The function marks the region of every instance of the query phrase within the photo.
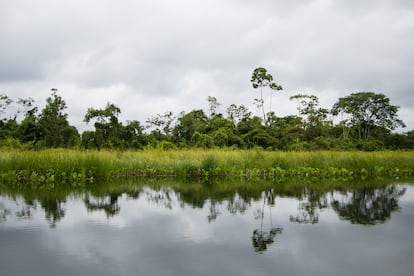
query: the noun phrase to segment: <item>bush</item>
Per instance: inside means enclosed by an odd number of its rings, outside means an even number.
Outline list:
[[[166,141],[162,141],[158,144],[158,148],[162,150],[174,150],[178,148],[172,143],[167,141]]]
[[[357,144],[357,148],[358,150],[367,151],[371,151],[382,150],[384,149],[384,145],[383,142],[376,140],[359,140]]]

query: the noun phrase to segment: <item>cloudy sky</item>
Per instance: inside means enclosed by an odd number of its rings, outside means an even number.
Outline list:
[[[121,120],[138,120],[144,123],[150,116],[170,111],[175,113],[208,107],[207,96],[215,96],[222,105],[219,110],[223,113],[230,104],[245,104],[256,114],[260,114],[252,102],[259,93],[251,87],[250,78],[255,67],[264,66],[285,91],[273,95],[273,108],[278,116],[297,114],[296,103],[288,100],[290,96],[299,93],[317,95],[323,107],[330,108],[338,98],[354,92],[371,91],[387,95],[391,100],[391,104],[400,106],[399,116],[407,125],[406,131],[414,129],[414,0],[363,0],[359,1],[337,0],[143,0],[0,0],[0,91],[14,99],[29,97],[35,98],[37,107],[43,107],[52,87],[57,87],[68,106],[69,121],[81,131],[90,127],[82,121],[88,107],[103,108],[108,101],[121,107]]]

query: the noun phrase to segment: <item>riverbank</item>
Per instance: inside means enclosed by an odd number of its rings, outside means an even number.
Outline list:
[[[0,178],[2,185],[10,185],[36,187],[53,187],[60,184],[68,184],[72,186],[80,186],[95,182],[114,178],[127,177],[154,176],[170,176],[208,179],[212,177],[251,178],[260,178],[281,181],[292,179],[316,181],[321,179],[344,180],[361,179],[375,177],[384,177],[407,178],[414,177],[414,151],[349,152],[327,151],[305,152],[275,152],[259,150],[176,150],[168,151],[154,150],[117,152],[119,151],[81,151],[61,149],[39,151],[0,151]]]

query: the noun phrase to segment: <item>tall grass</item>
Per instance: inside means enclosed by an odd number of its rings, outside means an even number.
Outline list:
[[[81,151],[58,149],[40,151],[0,151],[0,184],[9,184],[53,187],[58,183],[67,183],[73,186],[82,185],[100,180],[118,177],[147,176],[180,176],[210,178],[216,176],[252,178],[263,178],[279,180],[292,178],[303,179],[346,179],[376,177],[414,177],[414,152],[391,151],[375,152],[335,152],[329,151],[307,152],[271,152],[259,150],[186,150],[164,151],[158,150],[115,152],[117,151]]]

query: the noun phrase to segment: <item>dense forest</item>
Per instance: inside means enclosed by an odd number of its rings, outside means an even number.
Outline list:
[[[245,149],[258,147],[268,150],[362,150],[369,151],[387,149],[414,149],[414,130],[403,133],[392,132],[397,128],[406,126],[398,117],[398,106],[391,105],[389,98],[382,94],[371,92],[358,92],[339,99],[330,109],[320,107],[318,98],[313,95],[296,94],[289,98],[298,105],[298,115],[279,117],[272,111],[271,102],[265,103],[263,99],[263,92],[274,92],[283,90],[282,86],[275,83],[272,76],[263,68],[259,67],[253,71],[251,82],[259,97],[254,99],[254,103],[261,112],[263,116],[256,116],[244,105],[232,104],[226,108],[226,114],[217,113],[217,109],[221,105],[215,97],[208,96],[208,110],[196,109],[178,114],[168,111],[163,114],[157,114],[147,119],[144,124],[136,120],[132,120],[125,123],[119,121],[120,108],[111,102],[101,109],[89,108],[84,115],[84,122],[94,126],[94,130],[81,133],[68,122],[67,106],[63,98],[58,95],[57,89],[53,88],[43,109],[39,110],[32,99],[13,99],[5,94],[0,94],[0,146],[8,148],[40,149],[45,148],[112,149],[136,149],[155,148],[159,149],[206,148],[240,148]]]

